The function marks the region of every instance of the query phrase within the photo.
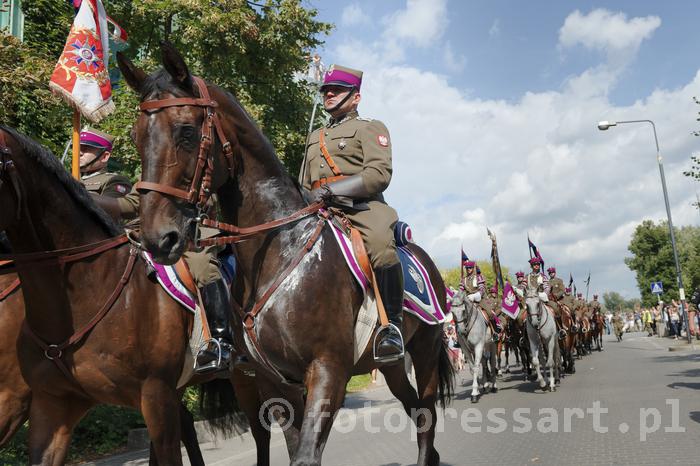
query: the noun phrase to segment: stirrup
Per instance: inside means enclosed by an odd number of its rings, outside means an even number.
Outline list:
[[[218,339],[212,338],[203,342],[198,349],[197,354],[194,359],[194,363],[193,368],[196,373],[206,373],[221,370],[222,354],[223,351],[221,341]],[[201,366],[198,366],[197,361],[199,356],[202,352],[207,351],[212,343],[214,344],[217,356],[216,359]]]
[[[392,323],[390,323],[384,327],[380,327],[376,332],[373,341],[373,358],[376,363],[388,363],[395,362],[399,360],[404,358],[405,352],[404,342],[402,333],[398,327]],[[382,357],[377,355],[377,348],[378,338],[383,332],[388,331],[392,328],[398,333],[400,341],[401,347],[400,353],[395,354]]]

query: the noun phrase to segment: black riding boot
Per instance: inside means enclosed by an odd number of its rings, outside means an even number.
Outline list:
[[[375,359],[381,362],[397,361],[403,357],[404,350],[403,341],[401,334],[403,311],[403,295],[404,285],[402,267],[400,262],[392,266],[374,270],[378,287],[390,324],[387,328],[379,330],[378,340],[375,344]]]
[[[492,315],[491,318],[491,324],[492,322],[494,333],[493,331],[492,339],[494,343],[498,342],[500,339],[502,331],[503,333],[503,328],[501,324],[500,325],[500,320],[495,317],[497,316]]]
[[[195,372],[204,373],[216,371],[228,368],[230,362],[232,346],[232,340],[230,328],[230,316],[231,310],[229,289],[224,280],[220,279],[215,282],[205,285],[200,290],[212,338],[201,347],[196,359]]]

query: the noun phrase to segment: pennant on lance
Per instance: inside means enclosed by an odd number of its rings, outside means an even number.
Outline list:
[[[517,298],[515,293],[510,283],[511,282],[506,281],[504,287],[502,301],[502,309],[504,313],[513,319],[517,319],[519,312],[519,306]]]
[[[111,113],[115,108],[111,98],[111,85],[108,73],[109,47],[109,36],[107,15],[101,0],[73,0],[77,12],[65,46],[51,77],[49,87],[89,120],[96,123]]]

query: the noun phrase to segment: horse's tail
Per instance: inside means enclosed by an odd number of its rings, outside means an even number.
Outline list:
[[[455,372],[454,368],[449,359],[449,350],[445,340],[441,338],[441,345],[439,350],[438,363],[438,401],[443,409],[449,404],[454,394]]]
[[[212,431],[229,436],[242,433],[249,427],[246,419],[243,415],[238,403],[231,381],[228,379],[215,379],[198,386],[199,398],[199,409],[202,416],[209,421]]]

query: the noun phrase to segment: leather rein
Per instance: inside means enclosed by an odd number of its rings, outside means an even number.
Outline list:
[[[227,139],[216,111],[218,103],[211,98],[205,82],[201,78],[194,76],[193,80],[201,97],[169,98],[142,102],[139,107],[142,112],[151,114],[165,108],[193,106],[203,108],[205,112],[195,171],[191,184],[187,190],[151,181],[139,181],[134,187],[140,192],[153,191],[180,199],[195,206],[198,212],[197,227],[202,226],[218,229],[227,235],[200,240],[195,233],[195,242],[198,246],[221,245],[238,243],[315,215],[319,217],[312,234],[286,268],[280,272],[264,294],[258,299],[248,311],[236,303],[235,307],[241,318],[247,335],[261,359],[264,367],[283,380],[287,380],[267,358],[259,342],[255,328],[257,315],[263,310],[268,300],[313,247],[320,236],[324,225],[332,217],[328,211],[322,210],[325,205],[324,201],[315,202],[285,217],[251,227],[242,227],[206,218],[202,213],[211,195],[211,183],[214,167],[214,154],[212,148],[215,132],[221,144],[228,167],[229,177],[233,178],[235,174],[235,164],[233,147],[239,147],[235,133],[231,134],[234,146]]]
[[[110,295],[92,319],[68,338],[59,344],[48,344],[31,329],[26,319],[23,321],[22,332],[33,340],[37,346],[43,350],[45,357],[53,362],[69,381],[73,382],[83,394],[87,396],[84,390],[62,358],[65,351],[78,343],[105,317],[123,290],[133,270],[138,254],[136,248],[131,248],[129,258],[119,281]],[[115,237],[75,247],[29,253],[0,254],[0,275],[4,275],[17,272],[17,265],[38,267],[45,266],[61,266],[95,256],[112,249],[117,248],[129,241],[125,234]],[[9,158],[11,152],[6,142],[4,132],[0,131],[0,182],[15,169],[13,161]],[[8,295],[21,283],[18,278],[5,290],[0,293],[0,299],[4,299]]]

